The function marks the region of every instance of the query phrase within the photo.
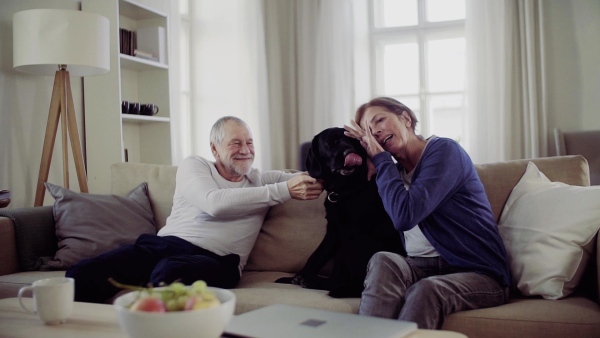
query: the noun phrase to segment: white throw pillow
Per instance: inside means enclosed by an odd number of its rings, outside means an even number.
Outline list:
[[[600,186],[588,187],[572,186],[558,182],[552,182],[530,161],[526,172],[512,191],[504,208],[499,223],[499,230],[506,247],[513,284],[526,296],[539,295],[546,299],[559,299],[567,296],[575,290],[587,265],[594,244],[592,240],[600,227]]]

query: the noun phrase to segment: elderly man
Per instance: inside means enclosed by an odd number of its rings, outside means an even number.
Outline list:
[[[104,302],[120,291],[108,282],[109,276],[123,284],[139,285],[169,283],[178,280],[188,285],[197,280],[205,280],[209,286],[232,288],[237,284],[269,207],[291,199],[306,200],[318,198],[323,189],[321,183],[304,173],[292,174],[279,171],[260,172],[252,167],[255,154],[252,135],[247,123],[236,117],[228,116],[220,119],[213,125],[210,135],[210,147],[216,161],[212,162],[198,156],[187,157],[178,167],[172,212],[163,228],[155,235],[141,235],[134,244],[124,246],[91,259],[83,260],[69,269],[65,275],[75,278],[75,300],[89,302]]]

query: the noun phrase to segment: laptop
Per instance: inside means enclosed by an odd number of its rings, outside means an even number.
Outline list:
[[[233,316],[222,337],[282,338],[304,338],[308,337],[329,338],[363,338],[367,337],[390,338],[400,338],[417,331],[417,324],[412,322],[396,320],[346,313],[342,313],[283,304],[275,304],[235,316]]]

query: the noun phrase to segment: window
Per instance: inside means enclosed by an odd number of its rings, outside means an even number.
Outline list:
[[[434,135],[452,138],[459,142],[465,139],[466,127],[466,71],[465,67],[466,53],[464,26],[465,22],[465,0],[370,0],[371,12],[371,27],[373,71],[372,86],[375,96],[387,96],[395,98],[413,109],[419,120],[418,133],[425,136]]]

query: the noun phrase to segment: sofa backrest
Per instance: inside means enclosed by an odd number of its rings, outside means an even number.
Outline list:
[[[174,166],[138,163],[123,162],[111,165],[111,193],[117,195],[126,196],[130,190],[147,181],[150,200],[158,230],[164,226],[166,222],[166,218],[170,215],[173,203],[173,198],[175,190],[175,186],[177,167]]]
[[[325,233],[326,223],[324,205],[325,193],[319,199],[310,201],[299,201],[293,200],[270,208],[246,266],[246,270],[296,272],[301,269],[310,255],[320,243]],[[170,213],[172,207],[175,184],[176,167],[172,166],[132,163],[121,163],[112,165],[112,194],[125,195],[140,183],[147,181],[152,205],[159,228],[164,226],[166,218]],[[510,193],[525,171],[529,159],[477,165],[475,166],[483,183],[497,221]],[[586,160],[580,155],[542,158],[532,160],[550,180],[563,182],[572,185],[589,186],[589,172]]]
[[[322,193],[319,199],[305,201],[291,200],[279,205],[272,206],[266,216],[255,245],[250,255],[245,269],[252,271],[278,271],[294,273],[300,271],[310,256],[322,241],[326,231],[326,224],[324,204],[326,193]]]
[[[323,205],[325,194],[320,199],[311,201],[292,201],[271,207],[268,213],[254,248],[249,258],[246,270],[296,272],[301,269],[310,255],[319,244],[324,235],[326,226],[325,213]],[[512,190],[525,172],[529,160],[516,160],[475,166],[483,183],[497,221]],[[589,174],[586,160],[580,156],[561,156],[536,159],[532,160],[550,180],[563,182],[567,184],[585,186],[589,185]]]
[[[570,185],[585,186],[590,186],[590,181],[588,163],[584,157],[577,155],[572,156],[566,156],[550,157],[534,159],[526,159],[476,165],[476,169],[483,184],[497,223],[512,190],[525,172],[527,165],[530,161],[534,162],[541,172],[542,172],[552,181],[565,183]]]

